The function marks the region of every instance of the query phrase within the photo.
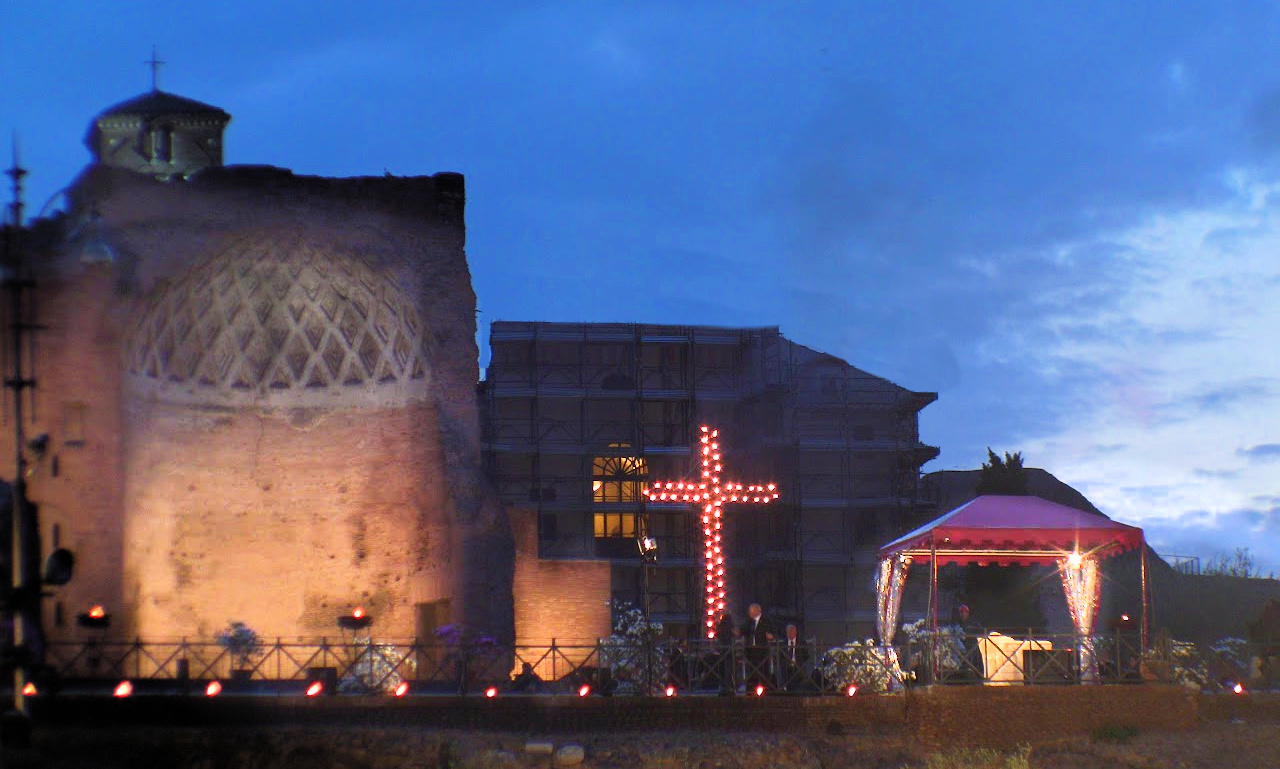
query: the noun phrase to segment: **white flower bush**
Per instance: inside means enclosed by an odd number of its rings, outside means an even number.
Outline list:
[[[1213,660],[1213,673],[1220,679],[1230,680],[1232,683],[1243,682],[1248,678],[1251,665],[1252,652],[1249,642],[1244,639],[1236,637],[1225,637],[1214,642],[1210,647]]]
[[[660,622],[646,621],[642,609],[632,604],[614,599],[610,604],[611,611],[615,618],[613,632],[608,638],[602,640],[600,648],[600,667],[609,671],[617,685],[616,693],[621,695],[642,693],[647,677],[653,678],[654,688],[662,679],[660,673],[664,668],[664,658],[658,646],[664,628]]]
[[[410,648],[387,643],[374,643],[370,637],[358,638],[354,640],[353,648],[358,656],[355,661],[345,672],[338,685],[339,692],[371,693],[378,691],[392,692],[416,671],[417,661]]]
[[[908,669],[915,669],[918,661],[923,666],[932,639],[935,643],[939,673],[944,675],[958,671],[962,668],[965,656],[964,637],[963,631],[956,625],[940,625],[935,633],[930,631],[927,619],[923,618],[914,622],[902,625],[902,633],[909,644],[909,654],[914,658],[904,661]]]
[[[1191,688],[1202,689],[1209,685],[1210,679],[1205,661],[1194,643],[1170,640],[1169,645],[1172,677],[1175,682]]]
[[[872,639],[861,641],[856,641],[827,650],[822,661],[821,671],[827,684],[843,689],[853,683],[861,692],[889,692],[891,678],[890,667],[891,663],[885,648],[880,646]]]

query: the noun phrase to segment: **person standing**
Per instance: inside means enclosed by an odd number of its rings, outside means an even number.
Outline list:
[[[981,680],[985,678],[985,667],[979,644],[979,637],[986,635],[986,630],[978,620],[973,617],[970,607],[966,604],[959,604],[953,613],[952,624],[959,629],[961,650],[960,669],[955,677],[961,680]]]
[[[719,685],[719,693],[723,695],[732,695],[735,688],[733,650],[735,639],[739,632],[729,611],[726,609],[721,611],[716,625],[715,652],[715,663],[713,668],[716,672]]]
[[[769,623],[763,615],[761,605],[753,602],[748,608],[748,618],[742,629],[746,666],[746,684],[750,687],[766,683],[768,676],[768,662],[769,643],[774,640],[775,636]]]

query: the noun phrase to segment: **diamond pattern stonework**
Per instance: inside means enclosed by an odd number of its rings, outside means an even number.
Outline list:
[[[390,277],[356,253],[333,254],[331,248],[314,246],[300,239],[271,235],[239,238],[215,254],[196,262],[185,274],[152,290],[126,348],[128,372],[161,387],[176,387],[193,394],[205,390],[226,396],[270,394],[283,391],[330,392],[356,388],[388,388],[409,394],[426,388],[427,368],[423,353],[423,328],[416,308]]]

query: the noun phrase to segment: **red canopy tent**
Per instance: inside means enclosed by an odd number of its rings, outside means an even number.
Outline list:
[[[1033,496],[986,495],[973,500],[882,547],[877,577],[878,599],[878,629],[882,644],[892,644],[908,564],[914,559],[929,558],[931,570],[930,619],[932,628],[937,627],[937,569],[940,564],[1015,565],[1056,564],[1062,573],[1067,600],[1077,632],[1083,637],[1091,635],[1100,585],[1097,569],[1098,560],[1135,548],[1142,549],[1142,644],[1146,646],[1147,604],[1145,549],[1142,530],[1110,519]]]
[[[975,563],[979,565],[1024,565],[1054,563],[1073,551],[1107,557],[1143,545],[1143,530],[1110,519],[1033,496],[1006,496],[989,495],[979,497],[882,547],[880,553],[881,559],[901,554],[936,557],[942,563]]]

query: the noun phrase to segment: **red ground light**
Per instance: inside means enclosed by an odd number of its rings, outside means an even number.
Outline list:
[[[210,682],[206,687],[205,695],[211,697],[216,696],[222,692],[222,686],[220,682],[215,680]]]
[[[305,693],[307,697],[314,697],[318,695],[323,691],[324,687],[323,683],[319,681],[314,681],[307,689]]]
[[[120,682],[114,690],[113,695],[118,698],[123,698],[131,696],[133,692],[133,687],[130,681],[127,680]]]

